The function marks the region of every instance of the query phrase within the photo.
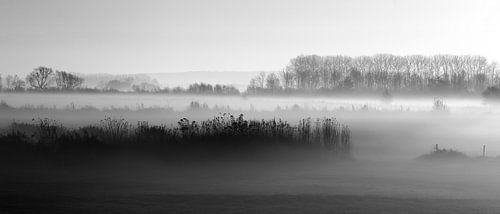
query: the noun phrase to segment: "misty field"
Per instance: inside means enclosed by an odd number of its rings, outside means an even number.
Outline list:
[[[396,97],[389,103],[382,101],[382,97],[366,96],[368,97],[358,96],[338,95],[334,97],[330,96],[252,96],[245,97],[239,95],[229,96],[205,95],[146,94],[126,93],[98,93],[94,94],[64,93],[0,93],[0,99],[15,107],[34,106],[32,107],[43,106],[49,108],[57,108],[80,107],[92,106],[100,109],[107,108],[125,108],[133,109],[153,107],[171,108],[178,111],[186,109],[191,101],[196,101],[207,104],[210,107],[218,106],[221,107],[229,107],[235,110],[247,110],[251,109],[260,110],[275,110],[278,106],[281,108],[291,108],[295,105],[305,108],[321,110],[325,108],[329,110],[339,108],[351,109],[353,106],[358,107],[366,105],[382,110],[399,110],[424,111],[432,109],[433,97]],[[475,97],[450,97],[445,100],[447,105],[455,111],[469,111],[478,109],[484,111],[492,110],[490,105],[486,105],[483,99]]]
[[[348,125],[350,132],[350,159],[318,158],[326,154],[298,148],[281,152],[270,150],[252,158],[236,152],[231,158],[195,159],[170,159],[164,156],[127,150],[108,153],[93,153],[88,150],[83,154],[69,153],[65,155],[12,156],[4,154],[1,159],[0,212],[5,213],[15,212],[86,213],[131,213],[154,212],[179,213],[426,213],[498,213],[500,192],[499,176],[500,134],[497,124],[500,118],[495,105],[488,104],[479,99],[445,99],[436,107],[436,100],[428,99],[397,98],[388,103],[376,98],[365,99],[329,98],[298,98],[191,96],[172,96],[121,94],[10,94],[1,94],[3,103],[0,112],[2,133],[7,133],[13,128],[36,126],[44,118],[49,118],[56,125],[72,130],[87,126],[99,127],[107,120],[124,120],[134,127],[128,136],[130,143],[147,142],[147,138],[136,138],[141,121],[147,121],[148,127],[168,134],[170,129],[182,134],[182,118],[200,122],[215,119],[222,111],[234,114],[236,123],[240,113],[250,121],[260,121],[264,124],[280,119],[294,127],[305,118],[326,118],[333,118],[341,124]],[[419,160],[421,156],[433,151],[437,143],[440,148],[448,148],[463,152],[467,157],[449,161]],[[486,145],[486,157],[482,157],[482,145]],[[313,140],[315,131],[306,137]],[[244,136],[246,140],[251,132],[245,132]],[[231,139],[235,144],[243,140]],[[265,132],[254,132],[260,137]]]
[[[176,214],[275,213],[389,213],[415,214],[438,213],[500,213],[500,0],[420,0],[297,0],[232,1],[228,0],[160,0],[0,1],[0,214],[35,213],[172,213]]]
[[[182,118],[198,121],[210,119],[222,112],[227,112],[236,115],[242,114],[249,119],[266,119],[281,118],[293,124],[304,118],[315,118],[332,117],[349,126],[353,133],[352,138],[353,153],[357,159],[411,159],[431,151],[436,143],[442,147],[457,149],[471,156],[479,156],[483,145],[487,145],[487,154],[491,156],[500,155],[500,146],[497,142],[500,137],[500,133],[496,127],[500,117],[497,106],[478,99],[469,99],[449,98],[443,99],[447,109],[444,113],[433,111],[433,98],[396,98],[388,104],[379,98],[336,98],[274,97],[204,96],[149,95],[129,94],[56,94],[2,93],[0,97],[9,107],[0,107],[0,130],[6,128],[13,122],[29,122],[38,118],[48,118],[59,121],[65,127],[77,127],[96,124],[106,117],[122,118],[133,124],[143,120],[152,125],[175,125]]]

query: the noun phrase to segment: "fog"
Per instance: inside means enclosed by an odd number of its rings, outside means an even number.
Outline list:
[[[409,98],[405,97],[395,98],[389,103],[383,101],[377,97],[332,97],[310,96],[298,97],[280,96],[276,97],[262,96],[244,97],[246,96],[219,96],[175,95],[118,93],[106,94],[83,94],[45,93],[41,94],[33,93],[0,93],[0,99],[5,101],[10,105],[14,107],[22,107],[27,105],[36,106],[43,106],[51,108],[63,108],[73,104],[77,107],[91,106],[99,108],[124,107],[135,109],[140,106],[145,107],[170,107],[176,110],[183,110],[193,101],[197,101],[201,103],[205,103],[210,107],[216,106],[223,107],[228,107],[239,110],[247,110],[251,109],[260,110],[273,110],[278,107],[285,108],[290,108],[294,105],[299,105],[300,107],[320,110],[325,108],[330,110],[342,107],[348,109],[352,108],[353,105],[357,107],[365,105],[378,110],[393,110],[428,111],[432,109],[433,101],[433,97],[421,98]],[[447,105],[453,111],[465,111],[481,113],[495,111],[495,107],[486,103],[482,98],[467,98],[453,97],[444,99]]]
[[[243,113],[247,119],[281,118],[294,124],[303,118],[334,117],[343,124],[348,125],[352,133],[351,160],[338,160],[309,158],[306,152],[295,151],[294,155],[302,158],[287,159],[285,154],[276,153],[266,154],[275,158],[248,158],[244,157],[228,160],[170,162],[155,157],[121,154],[82,163],[71,161],[43,161],[35,164],[17,163],[15,168],[4,159],[3,164],[8,170],[2,172],[3,181],[11,187],[2,187],[7,192],[32,192],[25,185],[30,184],[50,196],[49,203],[55,203],[54,198],[70,196],[76,192],[87,201],[102,194],[118,197],[129,194],[146,195],[159,203],[172,203],[165,211],[181,211],[185,208],[173,199],[159,197],[163,195],[191,195],[184,202],[199,205],[195,200],[210,200],[192,195],[236,195],[234,200],[244,196],[263,195],[279,204],[300,199],[282,199],[280,195],[300,195],[356,197],[348,200],[365,201],[369,204],[355,205],[370,209],[383,202],[370,203],[380,200],[391,200],[389,207],[395,204],[420,203],[433,207],[434,200],[444,200],[431,211],[437,211],[442,204],[453,203],[453,207],[447,207],[446,211],[470,211],[484,207],[497,211],[496,203],[487,203],[483,200],[496,200],[500,195],[500,168],[498,168],[500,151],[500,131],[497,125],[500,120],[498,109],[480,99],[443,98],[447,110],[437,111],[433,106],[434,99],[396,98],[389,102],[376,98],[278,97],[194,96],[120,94],[53,94],[7,93],[0,96],[10,107],[0,109],[1,129],[5,132],[9,130],[9,124],[13,121],[32,123],[31,118],[50,118],[60,121],[65,127],[74,128],[96,123],[106,116],[122,118],[134,124],[139,121],[176,126],[177,121],[184,117],[198,121],[212,118],[220,112]],[[459,150],[470,158],[457,160],[420,160],[419,156],[433,152],[437,143],[440,148]],[[207,107],[193,109],[188,106],[194,100]],[[135,210],[142,198],[130,202]],[[260,202],[242,198],[252,206]],[[484,144],[486,149],[485,157],[481,157]],[[34,197],[46,197],[38,193],[33,193]],[[66,201],[71,207],[75,202]],[[241,203],[223,199],[229,203]],[[451,202],[445,200],[466,200]],[[96,107],[89,110],[86,106]],[[333,198],[323,200],[338,200]]]
[[[395,99],[388,103],[376,98],[340,98],[270,97],[208,96],[143,95],[135,94],[50,94],[10,93],[1,95],[1,99],[15,109],[2,109],[0,128],[7,128],[12,121],[30,122],[34,118],[49,118],[59,120],[64,126],[75,127],[95,124],[106,116],[123,118],[134,124],[138,121],[147,121],[154,124],[163,124],[175,126],[178,120],[185,117],[197,121],[210,119],[222,112],[230,112],[236,115],[244,114],[246,118],[257,119],[280,118],[294,124],[303,118],[335,117],[341,122],[348,125],[352,131],[353,154],[356,159],[381,160],[410,160],[430,151],[438,144],[442,148],[456,149],[470,156],[481,156],[482,146],[486,145],[487,156],[500,156],[500,132],[496,125],[500,119],[500,114],[497,107],[486,103],[481,99],[463,99],[455,98],[443,99],[448,111],[441,112],[433,111],[433,98],[418,99],[406,98]],[[190,104],[193,100],[206,105],[206,108],[190,109]],[[92,110],[85,110],[85,105],[97,108]]]
[[[490,0],[430,1],[387,0],[251,1],[212,0],[80,1],[0,1],[0,41],[2,65],[0,72],[0,213],[180,213],[184,214],[213,213],[419,213],[500,213],[500,51],[500,1]]]

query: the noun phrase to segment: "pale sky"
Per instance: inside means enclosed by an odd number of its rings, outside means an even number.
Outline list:
[[[233,71],[278,70],[284,67],[292,57],[302,54],[335,55],[339,54],[355,56],[379,53],[391,53],[400,55],[417,54],[431,55],[436,54],[479,54],[500,62],[500,1],[418,0],[411,1],[395,0],[347,0],[343,1],[325,0],[198,0],[161,1],[157,0],[79,0],[0,0],[0,73],[27,73],[37,66],[43,65],[78,73],[146,73],[196,71],[204,70]]]

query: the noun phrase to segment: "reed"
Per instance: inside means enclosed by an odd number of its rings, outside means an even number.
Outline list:
[[[308,118],[300,120],[297,125],[293,125],[286,121],[280,119],[256,120],[245,119],[243,113],[237,116],[227,113],[221,113],[213,118],[199,122],[183,118],[179,120],[175,126],[159,125],[151,125],[146,121],[141,121],[134,125],[122,118],[106,117],[95,125],[71,129],[66,128],[56,121],[48,119],[34,119],[32,123],[12,123],[7,134],[0,134],[0,142],[5,146],[17,147],[12,144],[21,144],[33,151],[42,151],[48,153],[62,153],[70,151],[74,152],[90,150],[94,151],[114,149],[130,149],[147,150],[170,153],[193,150],[213,151],[217,150],[221,151],[236,150],[243,151],[247,149],[280,146],[300,148],[313,148],[331,152],[335,155],[350,154],[351,133],[348,127],[340,123],[334,118],[322,118],[314,120]]]

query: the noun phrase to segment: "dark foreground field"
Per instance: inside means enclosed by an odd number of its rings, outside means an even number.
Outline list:
[[[157,160],[118,158],[117,159],[88,161],[82,162],[23,161],[17,162],[3,161],[0,176],[0,213],[500,213],[500,183],[497,179],[500,173],[496,160],[476,160],[459,163],[430,163],[414,161],[402,162],[347,161],[341,162],[248,162],[243,161],[198,163],[200,162],[167,163]]]
[[[499,201],[487,200],[441,199],[427,199],[369,196],[331,195],[291,195],[180,195],[158,194],[143,194],[94,196],[50,195],[40,194],[42,195],[18,196],[2,196],[2,203],[8,204],[2,209],[2,213],[20,212],[25,213],[498,213],[500,209]]]

